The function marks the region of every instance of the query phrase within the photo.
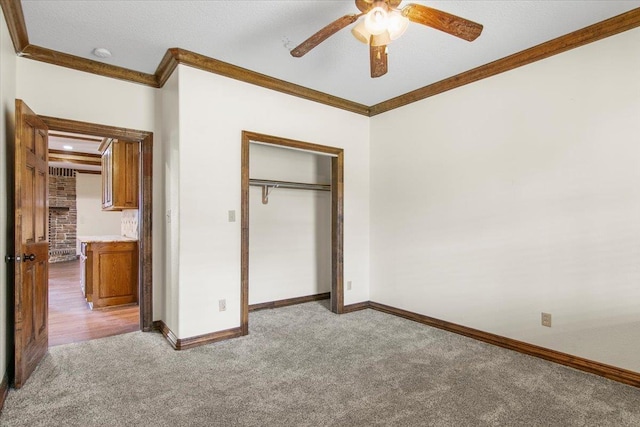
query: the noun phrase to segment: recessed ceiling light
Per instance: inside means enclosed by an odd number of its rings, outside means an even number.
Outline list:
[[[63,148],[65,150],[73,150],[73,146],[68,145],[64,145]]]
[[[96,56],[102,58],[108,58],[112,56],[111,52],[108,49],[104,48],[95,48],[92,53]]]

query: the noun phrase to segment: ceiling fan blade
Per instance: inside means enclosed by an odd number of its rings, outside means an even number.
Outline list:
[[[370,55],[371,77],[374,78],[379,77],[387,73],[388,69],[388,58],[386,48],[388,48],[384,45],[380,46],[374,46],[370,45]]]
[[[482,25],[442,11],[418,4],[411,3],[404,7],[402,11],[403,15],[407,17],[410,21],[425,25],[458,37],[468,41],[473,41],[481,34],[483,27]]]
[[[350,24],[354,23],[362,14],[349,14],[351,15],[346,15],[334,21],[320,30],[289,52],[295,57],[300,57],[306,54],[312,49],[332,35]]]

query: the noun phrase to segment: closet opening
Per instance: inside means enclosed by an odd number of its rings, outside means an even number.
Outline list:
[[[330,298],[331,311],[338,314],[344,311],[343,271],[343,149],[250,132],[242,131],[241,200],[241,326],[243,335],[248,334],[248,311]]]

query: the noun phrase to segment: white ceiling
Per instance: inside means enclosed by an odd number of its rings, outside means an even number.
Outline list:
[[[55,131],[50,131],[48,138],[48,146],[50,150],[55,150],[65,152],[71,154],[87,154],[100,155],[99,146],[104,138],[97,136],[72,133]],[[75,162],[66,162],[50,161],[48,166],[63,168],[91,171],[101,171],[101,166],[82,164]]]
[[[69,151],[79,153],[84,153],[97,155],[101,154],[98,149],[104,138],[97,136],[55,131],[49,132],[48,144],[50,149],[62,151]],[[72,147],[69,149],[65,147]]]
[[[78,0],[22,0],[30,43],[93,60],[101,60],[90,53],[97,47],[107,47],[114,55],[103,62],[153,74],[168,48],[177,47],[189,50],[251,70],[366,105],[372,105],[457,74],[639,7],[640,0],[593,0],[429,1],[405,0],[401,5],[420,3],[483,24],[484,32],[472,43],[412,22],[406,33],[389,46],[389,73],[377,79],[370,78],[368,48],[352,37],[349,26],[328,39],[302,58],[293,58],[288,51],[317,31],[340,16],[359,12],[351,0],[228,1]]]

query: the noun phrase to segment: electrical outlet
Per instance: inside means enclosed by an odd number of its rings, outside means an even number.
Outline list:
[[[228,222],[235,222],[236,220],[236,211],[234,210],[229,210],[228,213]]]
[[[226,311],[226,299],[222,299],[220,300],[219,301],[219,312]]]
[[[347,291],[353,290],[352,289],[352,281],[347,281],[347,285],[346,287]]]
[[[545,312],[541,313],[541,322],[542,326],[549,327],[553,326],[552,325],[552,315],[549,313],[543,313]]]

